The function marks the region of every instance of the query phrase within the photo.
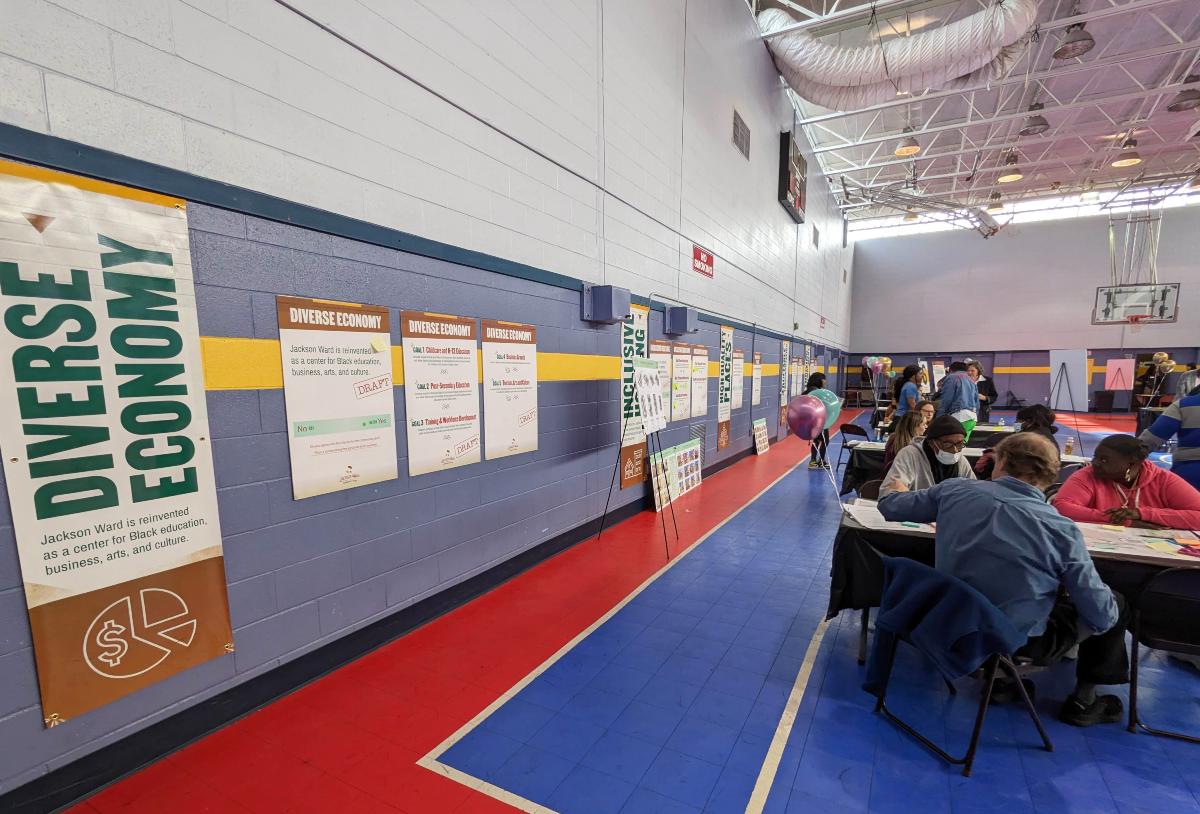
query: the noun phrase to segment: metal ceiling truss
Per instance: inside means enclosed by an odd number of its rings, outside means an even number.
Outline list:
[[[824,176],[836,195],[857,187],[865,197],[841,207],[859,217],[878,217],[880,207],[897,208],[870,197],[906,185],[917,201],[916,191],[943,197],[928,208],[911,201],[903,205],[945,213],[941,206],[971,207],[999,188],[1010,200],[1089,188],[1112,188],[1138,179],[1111,180],[1096,176],[1106,172],[1112,151],[1119,148],[1122,134],[1147,133],[1153,138],[1138,148],[1144,159],[1160,161],[1155,170],[1170,178],[1193,178],[1200,163],[1200,137],[1181,139],[1174,126],[1162,130],[1166,100],[1181,91],[1200,87],[1200,83],[1183,80],[1200,63],[1200,13],[1173,28],[1157,10],[1168,6],[1192,12],[1200,7],[1194,0],[1106,0],[1098,8],[1040,23],[1027,44],[1027,51],[1002,78],[970,87],[931,91],[855,110],[812,113],[812,105],[788,91]],[[874,12],[881,21],[904,13],[925,12],[955,3],[950,18],[966,7],[985,7],[995,0],[878,0],[847,7],[856,0],[821,0],[819,14],[815,0],[774,0],[807,18],[765,38],[801,29],[819,36],[864,25]],[[1045,34],[1079,23],[1137,14],[1119,32],[1100,41],[1089,62],[1074,59],[1044,67],[1058,39]],[[895,158],[888,147],[903,134],[894,122],[898,111],[910,111],[906,123],[924,147],[916,158]],[[1018,137],[1016,131],[1034,100],[1044,104],[1041,113],[1056,122],[1046,135]],[[994,181],[1005,154],[1015,151],[1026,178],[1007,189]],[[1146,37],[1130,43],[1131,33],[1138,25],[1167,33],[1170,43],[1120,52],[1128,44],[1148,44]],[[1055,80],[1073,76],[1087,79],[1064,96]],[[1137,69],[1154,80],[1140,79],[1130,68],[1149,59],[1159,61]],[[1072,8],[1072,0],[1056,0],[1054,9]],[[1101,120],[1076,123],[1089,110]],[[1054,156],[1063,145],[1074,146],[1069,154]],[[1093,90],[1101,76],[1108,89]],[[1166,119],[1173,125],[1186,124],[1188,119]],[[1114,77],[1121,77],[1127,87],[1114,86]]]

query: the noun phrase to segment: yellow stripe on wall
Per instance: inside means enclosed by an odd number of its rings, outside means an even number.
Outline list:
[[[282,365],[279,340],[270,339],[200,337],[206,390],[278,389],[282,387]],[[618,380],[621,374],[620,356],[538,352],[539,381]],[[391,346],[394,386],[402,386],[404,381],[402,346]]]
[[[206,390],[242,390],[277,389],[283,387],[280,342],[274,339],[206,337],[200,339]],[[621,375],[621,358],[614,355],[599,355],[538,352],[539,381],[619,380]],[[391,346],[394,387],[404,384],[402,346]],[[779,364],[762,364],[763,376],[779,376]],[[752,377],[752,365],[746,365],[746,377]],[[709,375],[715,375],[711,362]],[[479,381],[482,376],[480,359]]]

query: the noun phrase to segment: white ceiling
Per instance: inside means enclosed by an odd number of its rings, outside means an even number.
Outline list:
[[[1002,192],[1005,203],[1095,189],[1120,188],[1134,179],[1185,176],[1200,169],[1200,137],[1187,138],[1200,119],[1200,110],[1173,113],[1165,109],[1188,73],[1200,71],[1200,0],[1040,0],[1036,34],[1006,76],[987,87],[901,98],[858,111],[835,112],[796,97],[800,119],[825,177],[852,220],[897,214],[893,208],[843,201],[841,176],[865,185],[914,191],[907,185],[915,175],[917,194],[975,206],[986,204],[992,191]],[[979,12],[989,0],[877,0],[874,20],[868,0],[752,0],[758,10],[770,6],[784,9],[826,42],[858,47],[946,23]],[[1051,56],[1066,29],[1055,21],[1081,14],[1087,19],[1086,28],[1095,38],[1095,48],[1078,59],[1056,60]],[[1017,135],[1030,103],[1043,102],[1051,130],[1035,137]],[[1125,134],[1132,129],[1143,163],[1123,170],[1109,167]],[[900,159],[892,151],[904,127],[911,125],[923,149],[914,159]],[[1016,150],[1024,178],[1014,183],[997,184],[998,170],[1009,150]]]

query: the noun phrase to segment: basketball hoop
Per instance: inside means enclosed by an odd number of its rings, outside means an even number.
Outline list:
[[[1135,315],[1130,315],[1126,318],[1129,326],[1130,333],[1135,334],[1140,333],[1144,325],[1144,321],[1148,319],[1150,315],[1146,314],[1139,314]]]

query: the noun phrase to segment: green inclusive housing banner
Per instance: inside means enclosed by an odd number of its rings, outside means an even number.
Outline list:
[[[0,389],[0,442],[32,633],[45,724],[54,726],[233,649],[202,371],[184,201],[20,164],[0,161],[0,369],[8,386]]]

